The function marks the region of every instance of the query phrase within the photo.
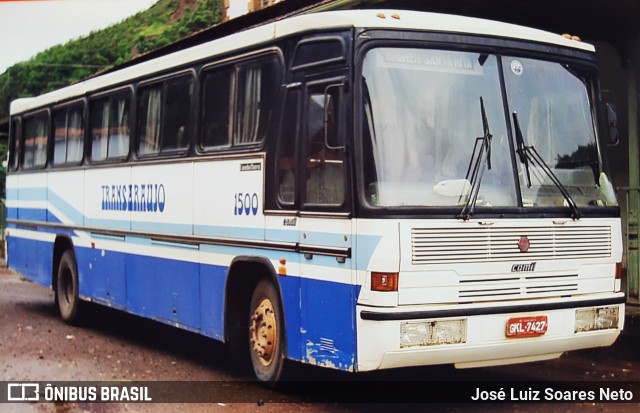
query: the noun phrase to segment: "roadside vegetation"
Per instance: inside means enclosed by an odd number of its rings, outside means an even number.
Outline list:
[[[48,49],[39,53],[29,60],[13,65],[0,75],[0,121],[8,119],[10,102],[16,98],[34,96],[71,84],[188,36],[220,22],[222,18],[222,0],[159,0],[148,9],[100,31],[93,32],[86,36]],[[4,179],[6,171],[4,164],[7,148],[6,141],[0,140],[0,194],[0,198],[4,197]],[[11,41],[20,41],[18,37]]]
[[[130,60],[140,55],[161,47],[220,22],[222,15],[222,0],[159,0],[152,7],[108,28],[94,32],[85,37],[70,41],[65,44],[52,47],[38,54],[29,60],[16,64],[5,71],[0,77],[0,119],[8,118],[10,101],[20,97],[35,96],[71,84],[94,74]]]

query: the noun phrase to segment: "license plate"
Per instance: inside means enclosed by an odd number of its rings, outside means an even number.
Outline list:
[[[539,316],[531,316],[510,318],[507,322],[506,327],[506,336],[509,338],[518,338],[538,336],[544,335],[546,333],[548,326],[548,320],[546,315]]]

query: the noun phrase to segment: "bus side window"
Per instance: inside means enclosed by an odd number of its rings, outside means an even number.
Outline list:
[[[54,142],[53,165],[74,164],[78,164],[82,159],[84,143],[83,106],[79,105],[57,110],[53,114],[54,124]]]
[[[189,140],[188,127],[191,110],[191,103],[193,92],[193,81],[191,76],[183,76],[142,88],[140,93],[138,111],[138,153],[142,155],[155,154],[185,149],[188,147]]]
[[[242,145],[258,143],[264,139],[278,93],[281,72],[279,62],[274,58],[265,58],[247,64],[241,65],[237,72],[236,121],[233,145]]]
[[[220,67],[215,67],[206,71],[203,83],[203,107],[201,124],[202,128],[200,147],[204,149],[228,148],[232,146],[253,145],[263,141],[270,123],[281,82],[281,64],[275,56],[270,56]]]
[[[221,68],[217,68],[206,73],[203,84],[203,96],[202,133],[200,145],[204,148],[227,147],[231,144],[233,95],[234,79],[232,67]]]
[[[189,124],[191,112],[191,104],[194,86],[191,76],[168,80],[164,88],[164,106],[166,109],[163,114],[162,131],[162,139],[161,152],[168,151],[183,150],[189,147]]]
[[[48,113],[41,113],[34,116],[25,118],[24,123],[24,154],[23,165],[25,169],[41,168],[45,166],[47,158],[47,146],[49,123],[49,118]]]
[[[306,168],[306,204],[341,205],[344,200],[345,177],[344,160],[344,150],[336,144],[341,142],[339,131],[339,121],[338,117],[340,100],[339,95],[340,87],[330,87],[320,93],[314,93],[310,95],[307,104],[307,145]]]
[[[91,159],[95,161],[102,161],[107,159],[124,158],[128,155],[130,137],[129,114],[130,98],[128,93],[122,93],[109,97],[95,100],[91,102],[90,107],[91,153]]]
[[[143,155],[156,153],[160,152],[161,134],[162,98],[162,89],[160,84],[154,87],[149,87],[140,92],[138,110],[138,153]]]

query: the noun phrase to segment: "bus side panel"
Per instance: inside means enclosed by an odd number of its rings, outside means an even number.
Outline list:
[[[28,261],[26,243],[24,240],[16,235],[10,235],[6,237],[7,251],[7,263],[8,267],[27,276],[24,266]],[[12,234],[17,234],[19,231],[11,229],[9,233]]]
[[[51,286],[51,268],[52,234],[45,231],[37,232],[36,228],[23,226],[10,231],[8,253],[11,254],[10,267],[31,279],[46,286]],[[47,198],[47,173],[41,173],[25,174],[20,176],[19,181],[20,188],[11,191],[11,196],[16,197],[9,204],[13,211],[11,215],[16,219],[28,221],[46,221],[48,205]]]
[[[202,334],[221,340],[224,340],[224,294],[228,271],[228,266],[216,265],[208,263],[202,263],[200,266],[200,299],[201,329]],[[211,249],[211,247],[202,245],[200,249],[204,250]]]
[[[86,170],[84,178],[84,224],[89,227],[125,230],[130,230],[131,210],[138,207],[140,195],[131,184],[131,167],[125,166],[106,170],[101,168]]]
[[[6,219],[18,219],[18,194],[20,183],[20,175],[8,175],[6,178],[5,199],[6,215]],[[12,227],[14,225],[9,223],[8,227]]]
[[[187,254],[191,251],[159,246],[153,246],[149,240],[128,238],[126,242],[136,244],[134,248],[140,252],[149,251],[149,255],[131,254],[126,255],[126,269],[127,301],[129,310],[142,316],[158,319],[190,329],[200,329],[199,278],[199,266],[194,259],[188,262],[180,259],[181,254]],[[154,249],[157,255],[150,254]],[[162,254],[158,253],[161,248]]]
[[[7,227],[8,228],[6,237],[7,263],[8,267],[18,271],[20,266],[24,265],[25,258],[21,256],[25,253],[24,249],[18,248],[17,244],[19,241],[15,234],[16,225],[8,222]],[[8,175],[6,178],[6,199],[5,203],[6,209],[6,219],[18,219],[19,195],[20,175]]]
[[[301,306],[303,310],[302,331],[302,339],[305,347],[303,361],[311,364],[329,367],[347,371],[354,371],[356,362],[356,345],[355,314],[356,298],[359,290],[358,286],[353,285],[306,278],[301,278],[301,288],[303,295]]]
[[[20,187],[18,191],[18,202],[19,206],[18,213],[18,219],[28,221],[33,221],[46,222],[47,218],[47,173],[22,174],[20,181]]]
[[[86,297],[90,297],[95,300],[119,308],[126,308],[125,260],[125,254],[110,248],[114,242],[99,238],[94,241],[95,248],[76,248],[76,255],[78,266],[80,289],[81,296]]]
[[[161,234],[193,234],[193,204],[194,200],[193,171],[193,163],[178,163],[174,164],[135,166],[131,168],[131,186],[125,190],[127,196],[122,196],[128,203],[127,207],[131,212],[131,229],[135,231],[148,231]]]
[[[289,359],[300,361],[306,360],[304,345],[302,341],[301,314],[301,285],[300,278],[286,275],[279,275],[278,279],[280,286],[285,326],[287,338],[287,354]]]
[[[51,286],[51,265],[52,243],[36,238],[43,238],[42,234],[37,234],[36,232],[24,230],[11,230],[12,235],[7,238],[9,259],[9,267],[25,276],[31,280],[45,286]]]
[[[52,268],[53,260],[52,262],[54,241],[55,234],[47,234],[47,238],[51,239],[48,241],[38,241],[36,244],[37,251],[36,252],[36,281],[47,286],[51,286],[52,280]]]
[[[83,190],[85,186],[84,181],[84,171],[61,171],[53,174],[49,180],[49,188],[47,194],[48,203],[47,218],[47,222],[68,224],[80,226],[84,225],[84,218],[83,214],[84,208],[84,201]]]
[[[265,221],[263,213],[264,195],[264,161],[262,157],[254,158],[220,160],[213,162],[203,162],[194,164],[194,202],[193,206],[194,228],[194,234],[214,237],[256,240],[264,240],[265,228]]]

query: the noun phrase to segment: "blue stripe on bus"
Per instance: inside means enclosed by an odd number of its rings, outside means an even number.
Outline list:
[[[69,217],[73,217],[74,222],[64,224],[81,225],[84,219],[86,226],[124,230],[135,229],[167,234],[179,234],[183,235],[192,234],[192,229],[196,235],[206,235],[224,238],[259,240],[265,239],[265,234],[270,234],[269,240],[286,238],[295,239],[293,235],[300,232],[295,230],[284,230],[257,228],[245,228],[166,223],[160,223],[144,221],[114,220],[105,219],[83,218],[81,213],[76,210],[57,196],[52,196],[52,200],[60,211]],[[303,243],[309,245],[332,247],[357,247],[357,253],[355,257],[355,269],[366,270],[371,257],[381,238],[380,236],[368,235],[354,235],[355,243],[350,239],[344,240],[345,233],[304,232],[307,236]],[[21,208],[8,208],[7,218],[60,223],[61,221],[48,210]],[[340,268],[348,268],[349,263],[339,264],[334,260],[325,257],[305,262],[311,265],[319,265]],[[247,249],[240,247],[224,247],[226,250],[220,250],[221,246],[215,246],[215,252],[224,253],[231,255],[243,255],[247,254]],[[282,251],[264,253],[268,258],[276,260],[282,258]]]
[[[75,248],[81,296],[142,316],[221,340],[224,336],[224,295],[228,267],[102,250],[98,248]],[[291,359],[319,365],[332,365],[344,370],[353,370],[356,362],[355,323],[355,306],[360,286],[289,276],[279,276],[284,311],[288,353]],[[51,281],[51,260],[36,258],[53,256],[53,245],[47,242],[9,237],[9,266],[36,282],[49,286]]]
[[[382,236],[364,235],[356,235],[354,249],[356,251],[355,255],[348,259],[343,263],[338,262],[333,256],[314,255],[312,260],[304,260],[304,264],[314,266],[319,266],[331,268],[344,269],[366,270],[374,251]],[[250,249],[246,247],[217,245],[213,244],[201,244],[197,247],[202,251],[232,256],[247,255],[254,255],[257,253],[271,260],[276,261],[283,258],[290,262],[295,262],[298,258],[298,253],[278,250],[270,250]],[[131,236],[122,237],[108,238],[111,240],[143,245],[153,245],[159,248],[174,248],[180,245],[177,243],[152,243],[149,237]],[[114,225],[116,221],[109,221],[101,220],[101,227],[116,229],[129,229]],[[57,233],[74,234],[73,230],[48,229],[50,230],[40,229],[40,231],[52,233]],[[39,215],[31,215],[36,219]],[[94,238],[100,239],[101,238],[94,235]],[[156,232],[160,232],[156,226]],[[59,222],[58,220],[48,222]],[[23,215],[20,219],[25,219]],[[353,264],[356,268],[351,268]],[[41,209],[38,214],[42,213]],[[123,226],[123,222],[119,221]]]
[[[15,197],[22,201],[46,201],[48,193],[46,188],[20,188],[18,191],[18,197]]]
[[[19,208],[11,207],[7,207],[6,210],[6,218],[9,219],[18,219],[18,216]]]
[[[355,235],[355,269],[360,270],[367,270],[370,262],[375,250],[383,237],[379,235]]]
[[[18,189],[16,188],[6,188],[5,191],[5,198],[7,201],[11,201],[18,200]]]
[[[68,218],[72,223],[80,225],[84,224],[84,217],[83,213],[58,195],[54,192],[50,190],[47,194],[49,203],[57,208],[60,212],[62,214]]]
[[[73,223],[77,225],[82,225],[84,218],[83,213],[74,207],[54,192],[45,188],[22,188],[19,190],[15,189],[7,189],[6,196],[7,201],[36,201],[47,202],[54,206],[63,215],[67,217]],[[20,211],[26,208],[10,208],[12,209],[10,218],[28,219],[19,216]],[[49,218],[47,222],[61,222],[50,212],[45,212]]]
[[[46,209],[36,208],[21,208],[18,210],[17,217],[18,219],[28,221],[33,221],[48,222],[48,215],[50,215]]]

